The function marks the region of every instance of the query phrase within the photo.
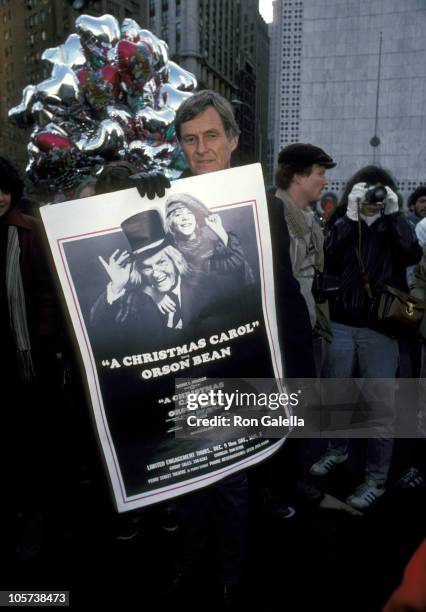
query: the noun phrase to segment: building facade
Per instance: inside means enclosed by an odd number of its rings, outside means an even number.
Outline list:
[[[257,0],[149,0],[149,29],[168,43],[171,58],[183,67],[196,75],[200,89],[213,89],[225,97],[233,104],[241,132],[239,149],[235,156],[237,163],[248,163],[262,158],[262,145],[267,139],[267,119],[269,37],[267,27],[259,13]]]
[[[426,135],[426,44],[424,33],[426,26],[426,5],[423,0],[360,0],[275,0],[273,23],[271,27],[271,96],[269,134],[273,153],[270,160],[275,161],[281,148],[295,141],[310,142],[321,146],[336,159],[338,166],[329,172],[329,189],[340,194],[347,179],[360,168],[369,164],[378,164],[390,170],[397,180],[402,194],[406,197],[420,184],[426,181],[425,168],[426,156],[423,145]],[[268,177],[272,179],[272,163]]]

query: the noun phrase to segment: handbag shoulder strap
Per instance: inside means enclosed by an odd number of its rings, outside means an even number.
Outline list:
[[[370,282],[363,263],[361,255],[361,239],[362,233],[360,213],[360,205],[359,200],[357,204],[358,210],[358,243],[355,247],[357,257],[361,275],[365,289],[369,298],[372,300],[373,298],[373,293]]]

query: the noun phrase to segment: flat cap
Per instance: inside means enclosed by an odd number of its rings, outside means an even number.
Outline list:
[[[294,143],[281,150],[278,156],[278,163],[290,165],[297,170],[301,170],[311,165],[316,164],[323,166],[328,169],[335,167],[337,165],[330,156],[322,149],[313,145],[305,143]]]

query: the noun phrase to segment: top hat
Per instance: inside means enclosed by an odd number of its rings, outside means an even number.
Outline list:
[[[292,166],[295,170],[302,170],[315,164],[321,165],[328,169],[334,168],[336,164],[332,158],[322,149],[313,145],[305,143],[294,143],[281,150],[278,156],[278,163]]]
[[[136,214],[126,219],[122,222],[121,227],[130,245],[133,254],[143,254],[147,256],[151,256],[165,247],[169,244],[160,214],[157,210],[147,210]]]

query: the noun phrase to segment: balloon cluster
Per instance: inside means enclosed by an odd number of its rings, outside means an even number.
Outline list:
[[[26,172],[34,182],[55,191],[71,188],[85,175],[95,172],[108,161],[124,159],[131,162],[140,170],[159,170],[171,179],[179,176],[185,164],[174,130],[175,112],[182,102],[191,95],[197,84],[195,76],[168,59],[168,45],[148,31],[143,29],[132,19],[125,19],[121,24],[111,15],[96,17],[81,14],[75,22],[76,33],[69,36],[63,45],[45,50],[41,57],[53,64],[51,76],[37,85],[29,85],[24,88],[21,103],[9,110],[9,119],[18,127],[33,128],[28,147],[29,161]]]

